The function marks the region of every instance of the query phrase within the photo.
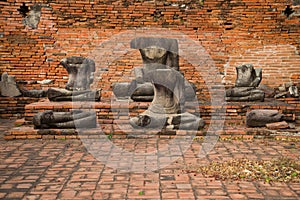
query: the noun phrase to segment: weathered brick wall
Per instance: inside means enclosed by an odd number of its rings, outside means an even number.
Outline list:
[[[38,101],[38,99],[37,98],[23,97],[9,98],[11,97],[1,97],[0,100],[0,117],[3,118],[20,118],[24,116],[25,110],[25,106],[34,102]]]
[[[78,55],[91,57],[92,52],[103,42],[110,39],[114,35],[121,32],[138,28],[166,28],[170,30],[179,31],[187,35],[192,39],[199,42],[208,52],[214,61],[216,66],[220,73],[225,75],[224,82],[230,85],[234,83],[235,77],[234,67],[241,63],[252,63],[257,67],[263,67],[264,77],[263,83],[273,87],[288,81],[300,72],[299,61],[300,34],[299,7],[295,4],[299,1],[273,0],[240,0],[234,1],[222,0],[218,1],[210,0],[201,1],[197,0],[184,1],[180,0],[158,1],[137,0],[133,1],[116,0],[92,1],[68,0],[69,1],[47,0],[42,1],[12,0],[0,1],[0,39],[1,43],[0,50],[0,73],[6,71],[16,76],[17,80],[33,80],[54,79],[55,83],[51,86],[60,87],[65,87],[67,73],[59,63],[62,58]],[[128,74],[131,68],[140,65],[141,59],[138,53],[130,52],[117,61],[106,66],[96,66],[100,68],[108,68],[107,72],[102,72],[103,78],[98,85],[103,88],[104,96],[109,95],[109,88],[111,83]],[[23,23],[26,13],[23,17],[18,10],[23,4],[28,7],[39,4],[41,8],[41,17],[36,29],[31,28]],[[195,78],[195,69],[188,66],[182,58],[181,66],[188,79],[201,85],[203,81]],[[294,11],[290,16],[288,6]],[[118,62],[118,66],[112,65]]]
[[[227,84],[234,84],[235,78],[235,66],[237,66],[246,63],[251,63],[257,68],[263,68],[263,79],[261,83],[273,87],[277,87],[281,84],[287,82],[292,82],[296,84],[298,83],[296,75],[299,73],[300,67],[300,56],[295,46],[287,45],[267,45],[263,47],[258,47],[254,49],[250,49],[237,55],[230,56],[229,60],[225,67],[225,80]],[[300,26],[299,29],[300,32]]]

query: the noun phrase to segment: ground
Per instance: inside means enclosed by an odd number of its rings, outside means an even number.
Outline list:
[[[0,120],[0,132],[1,136],[0,143],[0,199],[129,199],[290,199],[300,199],[300,183],[268,182],[261,180],[250,181],[240,180],[217,180],[213,178],[204,176],[199,172],[189,169],[209,164],[214,161],[224,162],[234,159],[246,158],[250,160],[270,160],[283,157],[299,161],[300,155],[300,141],[286,141],[270,139],[230,140],[222,140],[218,141],[212,151],[204,158],[197,157],[202,141],[194,140],[188,150],[174,162],[165,168],[146,173],[122,172],[111,168],[96,160],[86,149],[80,140],[16,140],[6,141],[2,139],[5,132],[14,125],[12,120]],[[128,143],[132,151],[143,151],[152,146],[153,139],[142,138],[144,139],[116,139],[112,142],[125,147]]]

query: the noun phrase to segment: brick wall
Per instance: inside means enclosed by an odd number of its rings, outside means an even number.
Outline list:
[[[164,28],[168,30],[179,31],[196,41],[205,48],[213,60],[218,71],[226,76],[223,81],[231,86],[235,79],[234,67],[241,63],[252,63],[257,67],[263,67],[264,76],[263,83],[273,87],[288,81],[300,73],[299,60],[300,34],[299,7],[296,2],[283,0],[242,0],[232,1],[222,0],[218,1],[210,0],[199,1],[195,0],[184,1],[180,0],[158,1],[141,0],[129,1],[120,0],[88,1],[73,0],[63,1],[54,0],[34,1],[20,0],[16,1],[6,0],[0,2],[0,38],[1,42],[0,51],[0,73],[6,71],[12,75],[16,75],[17,80],[32,80],[55,79],[53,87],[65,87],[67,73],[59,63],[62,58],[78,55],[95,58],[95,49],[100,48],[100,56],[115,56],[116,51],[109,55],[107,49],[101,49],[101,43],[110,39],[116,34],[129,30],[133,31],[139,28]],[[128,76],[132,68],[141,64],[141,59],[136,49],[126,53],[121,53],[122,57],[107,65],[96,63],[98,68],[108,68],[108,71],[101,72],[101,77],[97,79],[97,86],[102,88],[104,97],[109,97],[111,82],[120,81],[120,77]],[[24,16],[18,11],[24,4],[26,8],[37,4],[41,5],[41,17],[36,30],[22,23],[28,12]],[[202,87],[203,81],[199,74],[195,74],[196,70],[181,58],[181,67],[188,80],[195,83],[198,87]],[[294,12],[290,16],[286,9],[288,5]]]
[[[34,102],[38,101],[38,99],[37,98],[21,97],[12,98],[10,97],[1,97],[0,100],[0,114],[1,118],[20,118],[24,116],[25,110],[25,106]]]
[[[300,56],[295,46],[287,45],[267,45],[263,47],[258,47],[254,49],[249,49],[237,55],[230,56],[229,60],[225,67],[225,79],[227,84],[234,84],[235,78],[235,66],[247,63],[252,63],[255,67],[263,69],[263,79],[261,83],[273,87],[277,87],[281,84],[287,82],[293,82],[297,85],[299,81],[297,75],[300,69]]]

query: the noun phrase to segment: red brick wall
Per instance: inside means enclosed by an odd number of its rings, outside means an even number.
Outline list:
[[[8,0],[0,2],[0,73],[6,71],[16,76],[17,80],[32,80],[55,79],[54,87],[64,87],[67,73],[59,64],[60,59],[76,55],[88,56],[102,42],[109,39],[114,35],[126,30],[134,30],[138,28],[165,28],[176,31],[180,31],[199,43],[208,51],[220,73],[226,75],[224,81],[229,84],[233,84],[235,79],[234,67],[238,64],[246,62],[252,63],[257,67],[263,67],[264,75],[263,83],[274,87],[288,81],[294,74],[300,74],[299,60],[300,34],[299,7],[292,6],[293,2],[284,0],[238,0],[234,1],[222,0],[218,1],[208,0],[201,1],[197,0],[184,1],[180,0],[160,1],[156,0],[150,1],[144,0],[126,1],[122,0],[86,1],[69,0],[65,1],[51,0],[37,1],[17,0],[19,1]],[[110,84],[129,72],[131,68],[140,65],[141,59],[138,53],[130,52],[114,63],[124,63],[117,66],[110,65],[97,67],[108,67],[109,71],[104,73],[102,81],[98,85],[109,93]],[[31,6],[35,3],[40,3],[42,7],[41,18],[37,29],[29,28],[22,23],[23,17],[18,11],[24,2],[26,6]],[[191,68],[181,59],[184,74],[193,73],[196,69]],[[287,5],[291,5],[295,12],[288,17],[283,13]],[[198,81],[196,76],[187,75],[188,79],[201,85],[202,80]],[[268,59],[263,59],[266,54]]]
[[[299,80],[297,82],[296,76],[300,69],[300,56],[295,46],[289,45],[266,45],[262,47],[258,47],[254,49],[249,49],[237,55],[230,56],[229,60],[225,68],[225,79],[228,84],[234,84],[235,78],[235,66],[247,63],[252,63],[255,67],[263,69],[263,79],[261,84],[265,84],[272,87],[277,87],[284,82],[293,82],[297,84]],[[300,26],[299,29],[300,32]]]
[[[34,102],[38,101],[38,99],[37,98],[23,97],[9,98],[11,97],[1,97],[0,100],[0,118],[20,118],[24,116],[25,112],[25,106]]]

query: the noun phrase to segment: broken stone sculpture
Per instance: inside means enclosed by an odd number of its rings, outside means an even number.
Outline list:
[[[16,97],[21,95],[21,92],[18,87],[15,80],[15,76],[10,75],[9,76],[7,72],[4,72],[1,77],[0,87],[1,89],[1,95],[7,97]]]
[[[96,126],[96,113],[92,111],[89,111],[75,110],[71,112],[55,112],[51,110],[47,111],[36,114],[33,118],[33,123],[35,128],[38,129],[47,129],[51,128],[64,129],[87,128],[95,128]]]
[[[94,61],[90,59],[82,57],[73,56],[63,59],[60,64],[66,69],[69,75],[68,82],[65,89],[53,88],[48,89],[48,97],[50,101],[100,101],[100,90],[90,90],[90,86],[94,79],[95,65]]]
[[[23,81],[21,80],[16,83],[15,78],[14,76],[6,74],[8,73],[6,71],[4,74],[3,72],[1,79],[3,80],[0,82],[1,88],[1,95],[4,96],[15,97],[20,96],[37,98],[46,97],[47,95],[47,90],[28,90],[19,86],[19,85],[26,84],[49,84],[53,82],[53,80],[45,79],[47,80],[39,81]]]
[[[31,90],[21,89],[22,93],[24,97],[29,97],[38,98],[47,97],[48,91],[46,90]]]
[[[36,80],[28,81],[21,80],[17,82],[19,83],[17,84],[38,84],[45,85],[53,83],[54,81],[50,79],[45,79],[41,81]]]
[[[204,121],[200,118],[190,113],[184,111],[186,84],[185,79],[178,70],[178,55],[176,54],[169,56],[166,49],[160,48],[167,43],[172,44],[178,52],[176,40],[159,38],[158,39],[148,38],[138,38],[132,42],[133,48],[138,42],[144,63],[144,69],[141,71],[143,80],[147,80],[149,87],[154,89],[154,97],[148,109],[136,117],[131,118],[130,121],[131,126],[135,128],[161,128],[172,129],[193,130],[197,130],[204,126]]]
[[[47,92],[48,99],[51,101],[99,101],[100,99],[100,90],[90,90],[74,91],[70,91],[66,89],[54,88],[49,88]]]
[[[236,67],[237,77],[235,85],[235,87],[227,89],[226,92],[226,100],[231,101],[264,101],[264,97],[265,95],[263,91],[257,88],[259,85],[262,79],[262,69],[254,69],[252,64],[245,64],[247,65],[243,65]]]
[[[299,96],[299,90],[297,86],[296,86],[292,83],[286,83],[276,89],[275,92],[276,93],[274,97],[275,98],[283,98],[287,97],[287,98],[291,97],[298,98]]]
[[[113,85],[113,91],[115,95],[118,99],[128,99],[130,96],[132,100],[137,101],[152,101],[154,96],[154,89],[147,74],[152,70],[169,68],[179,72],[178,43],[176,39],[164,38],[145,38],[141,37],[135,39],[131,41],[131,48],[139,49],[141,55],[143,60],[143,67],[138,67],[134,68],[135,79],[130,83],[117,83]],[[187,88],[185,93],[186,99],[193,99],[195,96],[195,88],[189,83],[185,81],[185,87]]]
[[[257,109],[256,109],[246,113],[246,125],[249,127],[262,127],[266,125],[267,124],[281,121],[283,119],[283,115],[281,112],[280,114],[278,110]]]
[[[130,119],[130,124],[135,128],[162,128],[173,129],[192,130],[196,130],[204,126],[204,121],[200,118],[192,114],[183,111],[184,109],[185,98],[184,94],[185,88],[184,79],[182,75],[177,71],[173,69],[160,69],[161,65],[157,64],[152,66],[157,70],[152,70],[147,73],[147,76],[152,83],[154,88],[154,97],[152,102],[146,111],[145,111],[138,116]]]
[[[184,105],[185,99],[184,92],[185,90],[184,79],[181,74],[173,69],[157,69],[148,72],[147,76],[152,83],[154,87],[154,97],[152,102],[147,110],[138,116],[130,119],[130,123],[133,127],[138,128],[144,127],[149,128],[165,127],[171,129],[187,129],[196,130],[200,127],[204,127],[204,121],[200,118],[186,112],[182,112]]]
[[[29,90],[23,87],[20,87],[20,90],[23,96],[25,97],[29,97],[38,98],[47,97],[47,94],[48,90],[42,90],[44,89],[36,90],[38,89],[30,90]],[[38,84],[45,85],[53,83],[53,80],[47,79],[40,81],[36,80],[30,81],[26,81],[22,80],[18,81],[19,85],[32,84]]]
[[[82,90],[86,90],[90,89],[90,84],[93,82],[95,69],[95,64],[93,60],[87,58],[75,56],[73,56],[61,60],[60,64],[66,69],[69,75],[68,84],[67,82],[66,89],[69,90],[74,90],[78,91]]]
[[[282,121],[278,122],[270,123],[266,124],[266,126],[267,128],[272,130],[285,129],[290,128],[290,125],[285,121]]]

